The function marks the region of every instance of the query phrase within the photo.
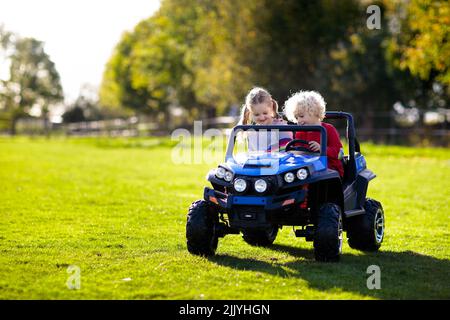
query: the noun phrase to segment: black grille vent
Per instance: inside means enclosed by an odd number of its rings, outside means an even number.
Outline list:
[[[258,215],[262,213],[264,209],[260,206],[235,206],[234,208],[234,212],[238,215],[239,219],[244,220],[257,220]]]

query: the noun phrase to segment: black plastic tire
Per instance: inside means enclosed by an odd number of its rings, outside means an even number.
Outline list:
[[[190,253],[203,256],[210,256],[214,255],[218,244],[218,238],[215,232],[214,224],[215,218],[211,211],[207,202],[202,200],[198,200],[191,204],[187,217],[186,232],[187,248]]]
[[[375,200],[367,198],[364,205],[365,214],[350,218],[348,221],[348,229],[347,233],[349,246],[352,248],[363,251],[377,251],[380,247],[384,238],[384,212],[381,204]]]
[[[318,219],[314,236],[314,253],[316,261],[325,262],[335,262],[339,261],[340,256],[342,249],[343,232],[341,207],[333,203],[326,203],[319,208]]]
[[[263,246],[263,247],[272,245],[276,238],[278,231],[278,226],[272,226],[266,230],[252,229],[243,230],[243,237],[244,241],[251,245],[256,246]]]

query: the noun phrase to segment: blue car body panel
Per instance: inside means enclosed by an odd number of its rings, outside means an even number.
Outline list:
[[[296,155],[284,152],[274,152],[272,153],[246,154],[234,157],[228,160],[225,164],[235,175],[256,176],[273,175],[280,174],[303,167],[307,167],[316,171],[323,171],[327,169],[327,156],[305,155]]]
[[[366,163],[366,161],[363,155],[359,154],[361,155],[356,156],[355,160],[356,164],[356,170],[358,174],[362,171],[366,169],[367,168]]]
[[[267,198],[266,197],[246,196],[234,196],[233,199],[232,204],[235,205],[253,205],[264,206],[266,203]]]

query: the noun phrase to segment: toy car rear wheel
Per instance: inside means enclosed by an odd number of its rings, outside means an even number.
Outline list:
[[[318,219],[314,236],[314,253],[316,261],[325,262],[338,262],[342,251],[343,235],[343,229],[341,209],[337,204],[331,203],[325,203],[319,208]]]
[[[187,217],[186,231],[187,247],[188,251],[193,254],[205,256],[210,256],[214,255],[218,244],[218,236],[216,235],[214,226],[215,218],[212,209],[206,201],[198,200],[193,203],[190,207]]]
[[[368,198],[365,202],[364,207],[366,213],[352,218],[348,220],[348,229],[347,233],[349,246],[352,248],[364,251],[377,251],[380,247],[384,238],[385,222],[383,209],[381,203],[373,199]]]
[[[255,229],[251,229],[243,230],[243,237],[244,241],[251,245],[258,246],[270,246],[275,241],[278,231],[278,226],[274,225],[274,226],[270,227],[267,229],[263,230]]]

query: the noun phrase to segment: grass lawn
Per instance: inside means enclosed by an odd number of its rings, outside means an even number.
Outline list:
[[[220,240],[216,256],[207,259],[187,253],[185,238],[186,212],[191,202],[202,197],[206,173],[217,164],[176,165],[170,160],[174,143],[167,139],[79,139],[53,138],[19,138],[0,138],[0,299],[450,299],[450,150],[392,147],[363,144],[361,148],[367,159],[368,167],[378,175],[370,184],[368,195],[383,203],[386,219],[386,236],[380,252],[367,254],[351,249],[345,242],[340,263],[327,264],[314,262],[312,243],[295,237],[290,227],[282,228],[272,248],[249,247],[239,235],[230,235]],[[369,290],[366,285],[369,265],[378,265],[381,270],[381,289]],[[67,271],[70,264],[80,267],[80,290],[68,290],[67,283],[70,275]]]

